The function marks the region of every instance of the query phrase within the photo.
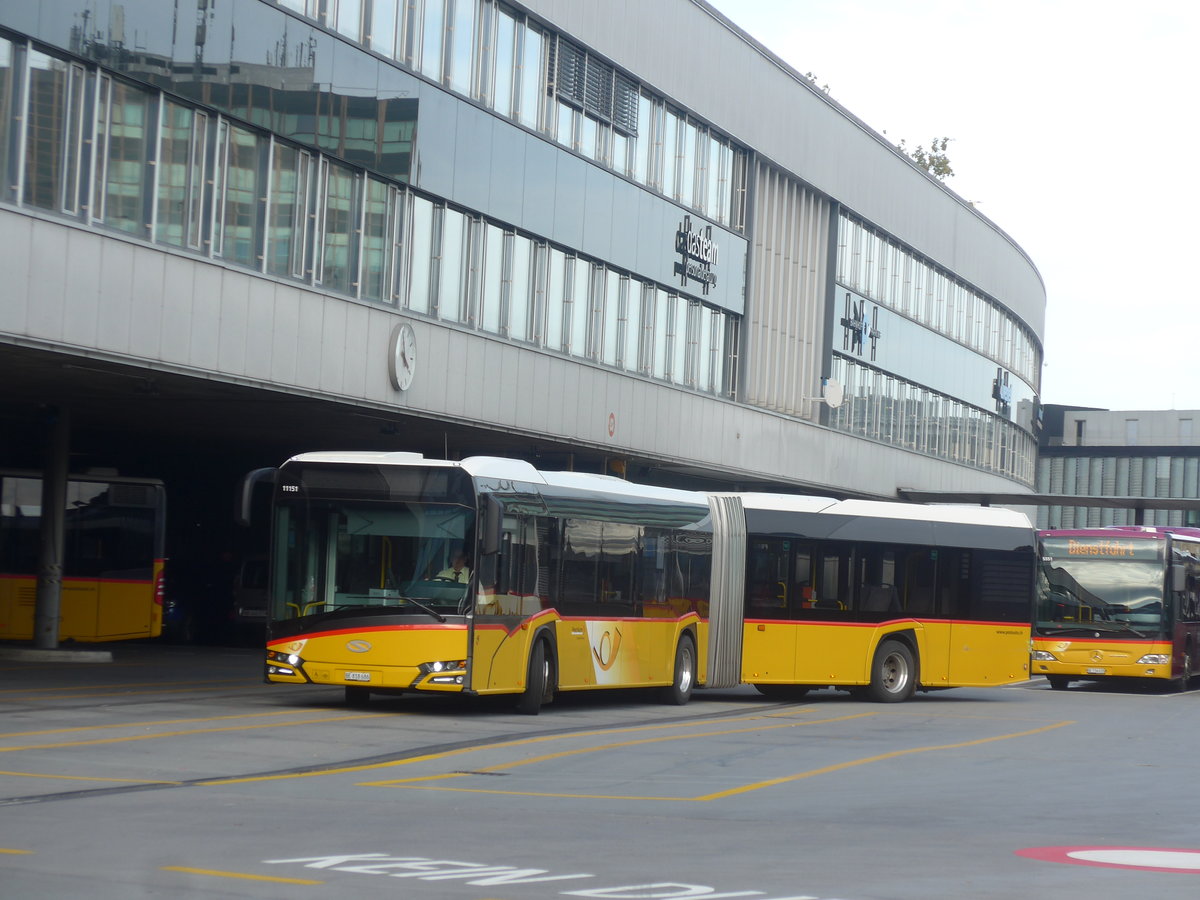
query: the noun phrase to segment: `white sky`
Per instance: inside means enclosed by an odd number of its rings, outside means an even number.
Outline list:
[[[1125,4],[1070,0],[710,0],[717,8],[801,73],[812,71],[838,102],[890,139],[928,147],[933,137],[953,137],[947,153],[956,174],[945,183],[1000,226],[1028,253],[1041,273],[1047,292],[1042,402],[1119,409],[1200,409],[1200,214],[1195,93],[1200,86],[1195,45],[1200,35],[1200,4],[1192,0],[1146,0]]]

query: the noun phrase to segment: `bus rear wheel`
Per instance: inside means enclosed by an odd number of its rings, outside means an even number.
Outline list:
[[[540,639],[535,642],[530,657],[525,689],[519,696],[515,705],[518,712],[528,715],[537,715],[544,703],[550,702],[553,698],[555,680],[553,670],[553,663],[547,651],[546,642]]]
[[[660,696],[663,703],[674,705],[686,705],[690,699],[695,684],[696,672],[696,656],[694,643],[690,635],[684,634],[680,638],[676,649],[672,684],[662,689]]]
[[[865,694],[868,699],[875,702],[900,702],[909,699],[915,691],[916,683],[916,666],[912,652],[906,644],[895,640],[886,640],[879,646],[872,663],[870,684],[866,688]]]

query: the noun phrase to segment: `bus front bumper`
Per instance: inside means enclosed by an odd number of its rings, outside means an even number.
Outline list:
[[[357,665],[332,662],[306,660],[298,655],[269,650],[265,663],[266,681],[274,683],[332,685],[398,691],[463,692],[466,676],[465,660],[436,660],[415,666],[371,665]]]
[[[1083,680],[1107,678],[1147,678],[1168,679],[1172,678],[1172,663],[1169,649],[1143,646],[1134,651],[1112,651],[1093,648],[1063,649],[1050,650],[1036,649],[1031,653],[1031,675],[1062,676]]]

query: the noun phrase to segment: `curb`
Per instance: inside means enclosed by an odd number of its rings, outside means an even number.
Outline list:
[[[86,650],[14,648],[0,648],[0,660],[23,662],[98,663],[109,663],[113,661],[112,651]]]

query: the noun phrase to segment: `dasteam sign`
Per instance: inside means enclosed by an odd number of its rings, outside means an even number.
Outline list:
[[[690,216],[685,216],[676,232],[675,251],[681,256],[674,266],[674,273],[681,277],[681,287],[687,287],[690,280],[700,283],[703,294],[707,295],[710,288],[715,286],[717,282],[715,268],[718,262],[718,245],[712,238],[713,228],[710,224],[701,230],[693,231]]]

